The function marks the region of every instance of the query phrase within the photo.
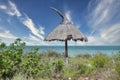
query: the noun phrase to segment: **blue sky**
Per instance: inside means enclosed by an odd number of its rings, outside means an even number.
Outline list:
[[[64,45],[64,42],[55,41],[51,42],[49,42],[43,41],[45,36],[57,26],[61,21],[61,17],[54,12],[54,11],[50,9],[50,7],[54,7],[61,11],[81,32],[87,36],[88,40],[88,42],[87,43],[78,41],[77,44],[78,45],[120,45],[120,0],[0,0],[0,39],[8,44],[9,44],[15,40],[16,38],[20,38],[24,41],[25,41],[27,45]],[[76,45],[76,42],[70,41],[69,40],[69,45]]]

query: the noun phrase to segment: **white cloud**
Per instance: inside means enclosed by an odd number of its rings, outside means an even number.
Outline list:
[[[7,14],[11,16],[15,16],[19,19],[17,20],[20,20],[23,25],[25,25],[25,27],[26,27],[30,30],[32,34],[27,37],[31,40],[33,41],[30,41],[34,44],[36,44],[36,42],[37,42],[44,39],[43,35],[45,34],[44,29],[44,27],[40,26],[39,27],[38,29],[37,29],[35,24],[31,18],[26,15],[28,14],[22,14],[17,7],[16,4],[9,0],[8,1],[8,5],[0,5],[0,9],[4,9],[2,10]],[[11,32],[5,32],[7,33],[2,34],[4,33],[1,33],[1,36],[4,37],[8,35],[9,35],[9,38],[17,38],[11,34],[9,33]],[[9,23],[9,20],[8,21]],[[39,46],[39,43],[38,44]]]
[[[16,5],[12,2],[9,0],[8,0],[10,7],[6,12],[8,12],[6,13],[12,16],[14,16],[14,15],[18,17],[22,16],[21,15],[20,11],[18,10]]]
[[[0,5],[0,9],[4,10],[4,12],[11,16],[15,16],[19,17],[22,16],[22,15],[19,10],[18,10],[16,5],[12,2],[9,0],[8,1],[9,5],[5,6],[7,5]]]
[[[3,10],[7,9],[7,6],[5,5],[0,5],[0,9],[4,9]]]
[[[93,10],[93,14],[94,16],[93,16],[95,18],[100,16],[101,17],[102,15],[101,13],[105,13],[107,9],[109,9],[114,1],[114,0],[99,0],[98,3],[95,3],[95,4],[97,4],[96,8]],[[106,16],[103,15],[105,18]],[[94,0],[95,1],[95,0]],[[97,1],[96,2],[97,2]],[[93,2],[94,3],[94,2]]]
[[[80,23],[74,23],[73,19],[72,21],[71,11],[70,10],[66,10],[65,13],[65,15],[69,21],[73,24],[75,24],[75,25],[79,30],[80,28]]]
[[[76,24],[75,26],[79,29],[81,28],[80,24]]]
[[[119,43],[120,40],[119,36],[120,32],[120,26],[119,22],[120,24],[120,19],[118,20],[117,18],[119,18],[120,17],[120,13],[118,9],[119,9],[120,5],[120,1],[118,0],[104,0],[96,1],[98,0],[94,0],[90,1],[90,3],[88,7],[89,8],[88,17],[88,24],[90,28],[91,34],[88,35],[88,44],[92,44],[93,45],[97,44],[98,45],[120,45],[120,41]],[[117,17],[116,19],[116,15]],[[93,10],[90,10],[91,9]]]
[[[44,29],[44,27],[40,26],[39,29],[39,33],[43,35],[45,34]]]
[[[104,21],[108,15],[109,10],[107,9],[105,9],[99,17],[100,18],[95,19],[98,20],[93,23],[93,27],[95,27],[102,23],[102,22],[106,22]]]
[[[87,44],[90,45],[120,45],[120,41],[119,43],[120,39],[120,35],[119,37],[120,31],[120,23],[117,23],[113,25],[108,28],[101,29],[98,35],[94,35],[93,37],[93,35],[89,35],[88,37],[88,41]]]
[[[24,16],[26,17],[23,16],[17,8],[15,4],[13,2],[9,1],[10,7],[11,7],[10,11],[7,12],[11,15],[16,15],[18,18],[22,23],[23,24],[31,31],[34,36],[35,34],[34,38],[36,36],[43,40],[45,38],[41,35],[44,35],[44,29],[41,25],[39,28],[40,29],[37,29],[35,24],[34,24],[33,20],[26,15]],[[33,37],[32,36],[32,38],[33,38]]]
[[[120,35],[119,37],[120,33],[120,23],[116,23],[118,24],[113,25],[109,28],[105,29],[106,30],[101,31],[101,37],[106,40],[110,42],[110,43],[114,42],[115,43],[118,39],[120,42]],[[120,44],[120,43],[119,42],[119,44]]]
[[[11,34],[9,30],[3,30],[5,31],[1,30],[3,31],[0,30],[0,37],[5,38],[16,39],[17,37],[12,34]]]
[[[103,40],[101,37],[97,36],[88,36],[88,42],[85,43],[88,45],[107,45],[109,44],[105,44],[104,38]]]
[[[68,9],[65,13],[65,15],[69,21],[73,23],[71,15],[71,11],[69,10]]]
[[[39,45],[37,46],[44,45],[48,45],[48,43],[44,41],[37,38],[37,37],[29,35],[31,36],[27,37],[24,37],[23,40],[26,44],[27,45]]]
[[[30,34],[29,37],[30,40],[36,41],[40,41],[41,40],[36,37]]]
[[[113,8],[115,7],[113,6],[117,6],[116,5],[117,0],[101,0],[99,1],[93,5],[89,6],[92,8],[90,9],[94,9],[90,11],[92,12],[88,12],[89,14],[89,21],[88,22],[90,26],[91,24],[91,28],[95,29],[99,27],[101,28],[102,27],[107,23],[111,21],[114,17],[115,15],[113,14],[117,13],[118,10]],[[92,1],[93,3],[95,2],[93,1]],[[93,8],[94,6],[95,8],[96,9]],[[118,5],[117,7],[119,7]]]
[[[30,19],[26,14],[26,17],[25,18],[21,20],[24,25],[28,28],[29,28],[30,31],[36,36],[43,40],[45,38],[41,35],[45,33],[44,32],[43,30],[44,30],[41,26],[40,29],[38,29],[36,28],[34,23],[33,23],[32,19]]]

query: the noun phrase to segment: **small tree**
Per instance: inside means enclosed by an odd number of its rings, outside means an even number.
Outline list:
[[[16,39],[14,43],[10,44],[10,47],[9,47],[11,50],[20,54],[22,54],[24,49],[25,43],[26,42],[24,42],[19,38],[17,39]]]
[[[0,76],[5,80],[7,78],[11,78],[15,73],[16,72],[17,72],[18,67],[21,61],[21,57],[25,44],[22,40],[18,38],[19,39],[16,39],[14,43],[13,42],[10,46],[6,46],[6,44],[2,42],[1,44],[0,42],[0,49],[1,47],[0,52]]]

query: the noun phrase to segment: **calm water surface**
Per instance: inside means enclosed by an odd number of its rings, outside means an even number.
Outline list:
[[[101,52],[105,54],[110,55],[119,51],[120,51],[120,46],[69,46],[68,48],[69,56],[74,56],[78,54],[87,54],[85,53],[90,54],[94,54],[98,52]],[[52,50],[57,52],[63,54],[65,50],[65,47],[63,46],[38,46],[39,48],[39,53],[41,53],[45,52],[49,50]],[[25,51],[28,51],[34,47],[32,46],[26,46],[25,49]]]

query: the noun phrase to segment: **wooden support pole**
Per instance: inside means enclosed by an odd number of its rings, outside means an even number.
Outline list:
[[[68,49],[67,38],[65,41],[65,57],[68,58]]]

